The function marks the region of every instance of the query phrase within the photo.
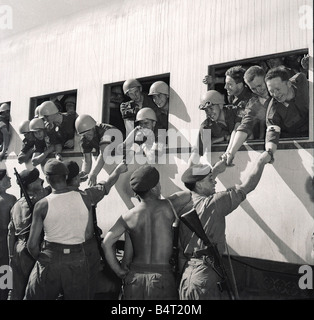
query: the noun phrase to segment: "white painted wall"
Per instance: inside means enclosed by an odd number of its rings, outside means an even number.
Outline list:
[[[197,129],[203,120],[204,114],[198,111],[199,97],[207,90],[202,80],[207,71],[208,65],[309,47],[311,58],[311,66],[313,70],[313,29],[300,28],[301,15],[298,10],[305,5],[312,7],[311,0],[141,0],[127,1],[117,0],[108,5],[70,16],[3,40],[0,46],[0,70],[3,78],[0,84],[0,101],[11,101],[12,126],[17,130],[19,123],[28,117],[30,97],[74,89],[78,91],[77,110],[79,114],[88,113],[100,122],[102,115],[103,85],[133,77],[145,77],[170,72],[171,100],[169,121],[171,128],[191,130]],[[232,250],[241,255],[297,263],[314,263],[310,257],[311,246],[310,238],[314,230],[313,205],[305,188],[306,177],[313,174],[313,149],[306,150],[278,151],[275,165],[267,167],[260,184],[243,205],[228,217],[227,236]],[[105,233],[123,210],[127,210],[125,189],[129,182],[125,177],[120,179],[107,198],[98,205],[99,218]],[[237,180],[241,180],[249,168],[248,159],[255,158],[258,152],[239,152],[236,160],[237,166],[224,173],[219,180],[219,187],[231,186]],[[184,164],[159,167],[162,174],[163,196],[183,188],[180,177],[185,168]],[[23,168],[17,164],[15,155],[19,150],[20,140],[17,134],[11,146],[10,158],[4,164],[13,174],[13,167]],[[107,166],[98,178],[105,178],[112,168]],[[16,184],[11,191],[18,195]],[[313,127],[313,108],[310,116]],[[218,154],[213,154],[213,160],[218,159]],[[309,79],[313,82],[313,71]],[[314,97],[311,93],[311,106]]]

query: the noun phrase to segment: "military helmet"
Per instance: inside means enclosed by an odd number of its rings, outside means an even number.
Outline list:
[[[44,120],[41,118],[34,118],[30,121],[29,126],[29,130],[33,132],[33,131],[44,130],[45,128]]]
[[[163,94],[169,95],[169,87],[165,82],[161,81],[157,81],[152,84],[150,88],[148,96],[149,95],[153,95],[162,93]]]
[[[92,129],[96,126],[96,122],[91,116],[86,114],[81,114],[83,115],[78,116],[75,122],[75,127],[78,134],[80,134]]]
[[[10,111],[10,107],[9,104],[5,103],[4,103],[2,104],[1,104],[0,108],[0,112],[9,111]]]
[[[19,126],[19,132],[20,134],[24,134],[30,132],[29,123],[30,125],[30,120],[25,120],[21,122]]]
[[[157,118],[155,113],[153,109],[147,107],[139,110],[136,116],[136,121],[140,121],[145,119],[149,119],[155,121],[157,121]]]
[[[130,79],[126,80],[123,84],[123,91],[125,95],[126,95],[131,88],[140,87],[142,88],[142,86],[140,82],[136,79]]]
[[[217,91],[215,90],[209,90],[202,96],[200,104],[199,109],[204,110],[206,107],[214,104],[218,105],[225,104],[223,95]],[[207,103],[207,106],[206,105]]]
[[[45,101],[40,105],[38,109],[39,117],[50,116],[48,115],[53,115],[59,112],[59,110],[55,104],[51,101]]]

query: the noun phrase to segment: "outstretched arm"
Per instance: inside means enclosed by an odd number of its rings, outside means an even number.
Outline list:
[[[251,171],[244,181],[241,185],[241,189],[247,194],[255,189],[259,182],[265,165],[269,162],[269,156],[268,152],[264,151],[258,158],[255,163]]]

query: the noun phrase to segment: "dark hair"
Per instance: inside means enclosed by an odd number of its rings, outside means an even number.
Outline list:
[[[49,184],[54,185],[60,183],[66,182],[66,176],[64,175],[46,175],[46,176],[48,179]]]
[[[265,77],[265,73],[266,74],[263,68],[259,66],[256,65],[251,67],[246,71],[244,75],[244,80],[245,78],[246,82],[250,82],[253,81],[256,76],[260,76]]]
[[[268,71],[265,77],[265,81],[273,79],[278,77],[281,78],[282,81],[288,81],[290,78],[289,74],[285,68],[283,67],[275,67],[277,68],[273,68]]]
[[[225,75],[231,77],[237,84],[242,82],[243,84],[244,82],[244,77],[245,69],[241,66],[235,66],[230,68],[226,71]]]
[[[194,191],[196,184],[195,182],[191,183],[184,183],[185,187],[191,191]]]

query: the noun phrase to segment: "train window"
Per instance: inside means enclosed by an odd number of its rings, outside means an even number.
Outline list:
[[[170,74],[163,74],[154,76],[127,80],[104,85],[103,116],[102,122],[111,124],[119,129],[122,134],[123,139],[126,139],[133,129],[141,123],[136,121],[142,114],[144,119],[147,115],[147,118],[156,117],[157,121],[153,125],[152,129],[155,135],[155,142],[158,140],[157,144],[152,145],[149,152],[144,152],[148,160],[152,155],[151,161],[158,161],[160,155],[164,154],[167,145],[166,130],[168,130],[168,121],[169,107],[170,89],[169,85],[170,81]],[[135,141],[141,132],[135,131],[134,141],[142,147],[143,151],[146,146],[140,142]],[[150,108],[139,114],[139,110],[145,108]],[[152,156],[153,152],[156,155]]]
[[[130,79],[123,81],[104,85],[103,114],[103,122],[108,123],[114,126],[122,132],[123,138],[126,138],[128,134],[134,127],[137,113],[140,108],[147,107],[153,109],[157,119],[156,128],[168,130],[169,97],[169,92],[170,74],[163,74],[144,78]],[[141,86],[140,90],[137,90],[136,83]]]
[[[274,110],[269,107],[271,99],[276,105],[287,106],[293,103],[294,107],[288,112],[283,108],[284,115],[280,115],[281,119],[286,118],[282,122],[280,140],[303,139],[309,139],[309,53],[308,49],[302,49],[264,56],[212,65],[208,66],[208,74],[203,81],[208,85],[208,90],[215,90],[222,94],[225,105],[222,110],[235,113],[235,126],[240,124],[244,114],[245,107],[257,101],[260,106],[254,114],[254,125],[248,136],[247,141],[259,142],[264,142],[266,129],[266,115],[270,118],[269,110]],[[274,79],[278,77],[278,73],[274,73],[274,68],[284,70],[284,74],[290,79],[288,86],[292,86],[294,88],[287,98],[284,94],[284,88],[280,89]],[[216,144],[229,144],[230,135],[225,132],[220,139],[216,139]],[[217,121],[214,112],[209,121]],[[215,132],[212,129],[212,145],[213,141]],[[230,119],[230,112],[227,117],[223,117],[225,120]],[[217,135],[221,133],[224,130],[217,130]],[[248,73],[244,73],[249,69]]]
[[[71,126],[70,131],[68,124],[67,127],[66,133],[69,137],[73,135],[75,139],[75,129],[74,124],[75,120],[78,115],[76,112],[77,90],[71,90],[69,91],[59,92],[30,98],[29,119],[30,120],[37,116],[38,116],[38,111],[37,107],[41,105],[44,101],[52,101],[63,116],[66,116],[67,122]],[[63,146],[63,150],[73,150],[74,145],[68,143]]]

